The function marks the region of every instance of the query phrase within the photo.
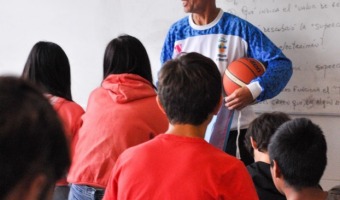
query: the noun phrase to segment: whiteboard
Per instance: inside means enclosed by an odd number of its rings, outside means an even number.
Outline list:
[[[229,0],[218,0],[217,3],[223,10],[234,14],[246,19],[262,30],[277,46],[281,48],[286,56],[292,60],[293,64],[293,74],[292,78],[286,87],[279,95],[272,99],[263,102],[255,106],[255,110],[260,112],[264,111],[273,110],[282,111],[294,114],[327,115],[340,115],[340,0]]]

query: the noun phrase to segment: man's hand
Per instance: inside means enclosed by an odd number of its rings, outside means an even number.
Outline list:
[[[230,95],[226,97],[225,98],[225,106],[230,110],[237,109],[235,110],[240,110],[249,105],[253,102],[253,98],[251,93],[249,89],[247,87],[244,87],[237,89]]]

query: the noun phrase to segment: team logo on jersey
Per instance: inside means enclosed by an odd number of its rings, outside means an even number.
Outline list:
[[[174,48],[176,54],[180,54],[182,51],[182,44],[176,44]]]
[[[226,52],[225,52],[227,48],[226,44],[227,42],[227,38],[226,40],[225,36],[223,36],[219,39],[218,48],[218,52],[219,52],[217,56],[218,61],[220,62],[227,61],[227,57]]]

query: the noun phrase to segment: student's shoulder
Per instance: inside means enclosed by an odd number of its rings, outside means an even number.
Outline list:
[[[73,101],[68,101],[70,100],[63,99],[62,104],[60,108],[60,109],[65,110],[67,110],[73,112],[74,114],[79,113],[79,115],[83,114],[84,113],[84,109],[77,103]]]
[[[148,141],[138,144],[134,146],[130,147],[123,152],[120,156],[121,157],[122,157],[125,159],[130,159],[134,157],[140,157],[145,154],[148,154],[148,152],[152,152],[157,151],[158,148],[161,148],[161,145],[158,138],[164,134],[159,134],[154,138]]]
[[[230,155],[219,149],[215,147],[210,144],[207,144],[208,148],[206,148],[205,155],[209,157],[210,159],[215,161],[219,163],[225,163],[232,168],[234,167],[236,168],[241,165],[243,165],[242,161],[241,161],[233,156]]]

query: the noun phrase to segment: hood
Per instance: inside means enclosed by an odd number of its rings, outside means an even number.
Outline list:
[[[156,93],[154,89],[150,83],[145,79],[140,76],[132,74],[112,74],[108,76],[107,76],[102,83],[102,87],[106,90],[108,90],[109,94],[113,100],[114,101],[118,103],[125,103],[133,101],[150,97],[156,96]]]

